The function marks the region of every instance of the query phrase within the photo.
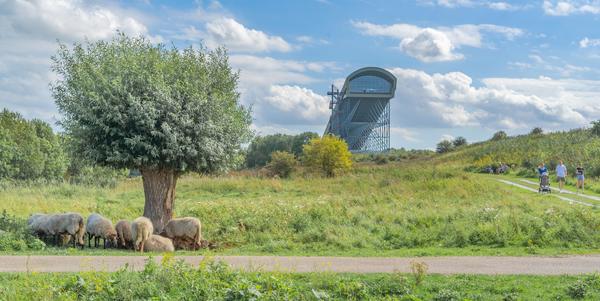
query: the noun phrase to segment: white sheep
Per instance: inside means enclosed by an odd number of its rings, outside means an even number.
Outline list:
[[[146,250],[146,251],[155,252],[173,252],[175,249],[172,240],[168,238],[158,235],[152,235],[144,242],[144,246]]]
[[[140,250],[140,252],[144,252],[144,245],[146,240],[152,235],[154,230],[152,222],[148,218],[144,217],[138,217],[132,222],[131,226],[132,238],[134,241],[134,250]]]
[[[85,233],[85,227],[83,218],[80,214],[76,213],[66,213],[62,214],[51,215],[45,224],[44,231],[47,231],[50,235],[54,235],[55,243],[58,244],[58,240],[61,235],[69,235],[74,239],[72,239],[74,247],[77,244],[83,248],[84,244],[83,237]]]
[[[126,220],[120,220],[115,224],[115,229],[117,233],[117,240],[118,246],[127,249],[133,248],[132,228],[130,222]]]
[[[50,235],[48,227],[48,222],[50,218],[53,215],[43,214],[33,214],[28,218],[27,222],[29,229],[41,238],[43,238],[49,235]]]
[[[88,235],[88,245],[91,249],[91,239],[94,237],[95,247],[98,247],[99,241],[102,237],[103,241],[104,250],[107,246],[117,246],[117,233],[111,221],[104,217],[96,213],[92,213],[88,218],[86,226],[86,231]]]
[[[176,218],[169,221],[165,226],[161,235],[172,239],[175,243],[178,248],[183,248],[187,249],[187,246],[191,245],[192,250],[196,250],[202,246],[202,242],[201,223],[198,218],[190,217],[185,217],[183,218]]]

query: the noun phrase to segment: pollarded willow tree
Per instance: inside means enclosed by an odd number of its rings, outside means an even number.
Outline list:
[[[237,91],[238,73],[233,71],[228,62],[228,55],[224,49],[213,50],[188,48],[180,50],[173,46],[155,45],[143,37],[129,37],[119,32],[111,41],[76,43],[71,47],[60,44],[57,53],[53,58],[53,69],[60,77],[52,86],[52,92],[62,116],[61,124],[74,141],[75,150],[84,158],[101,165],[119,168],[135,168],[141,170],[145,198],[144,215],[152,220],[156,230],[160,232],[166,222],[172,218],[177,178],[185,172],[213,173],[228,169],[237,159],[241,145],[250,139],[251,112],[239,103],[239,95]]]

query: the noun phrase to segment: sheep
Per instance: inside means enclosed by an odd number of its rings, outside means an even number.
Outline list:
[[[187,246],[191,246],[193,250],[199,249],[202,245],[201,223],[197,218],[189,217],[182,218],[176,218],[169,221],[165,226],[161,235],[172,239],[177,247],[187,249]]]
[[[91,247],[91,239],[94,237],[95,247],[98,247],[99,241],[101,237],[103,240],[103,245],[105,250],[109,246],[117,246],[117,233],[111,221],[104,217],[96,213],[89,215],[86,226],[86,230],[88,235],[88,247],[92,248]]]
[[[154,230],[152,222],[148,218],[144,217],[138,217],[132,222],[131,227],[132,238],[134,241],[134,250],[138,250],[143,253],[145,241],[152,235]]]
[[[50,235],[54,235],[55,243],[58,243],[58,240],[61,235],[68,235],[72,237],[73,245],[74,246],[77,244],[83,248],[84,244],[83,237],[85,233],[85,227],[83,218],[80,214],[76,213],[65,213],[61,214],[51,215],[48,220],[45,224],[44,231],[47,231]]]
[[[53,215],[43,214],[33,214],[28,218],[27,223],[30,230],[35,233],[38,237],[43,238],[51,234],[50,233],[48,227],[48,222],[50,218]]]
[[[172,240],[168,238],[159,235],[155,235],[153,234],[144,242],[144,246],[146,250],[146,251],[157,252],[173,252],[175,249]]]
[[[128,221],[124,220],[120,220],[116,223],[115,227],[117,234],[117,236],[118,246],[127,249],[132,249],[133,247],[132,230],[131,223]]]

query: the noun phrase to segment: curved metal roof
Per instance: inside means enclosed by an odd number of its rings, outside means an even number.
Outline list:
[[[390,89],[390,93],[384,93],[390,98],[394,96],[395,92],[397,79],[392,73],[382,68],[376,67],[365,67],[355,71],[348,76],[345,81],[342,89],[342,93],[347,97],[352,95],[347,94],[354,94],[348,91],[349,85],[351,81],[359,77],[364,76],[375,76],[383,79],[390,83],[391,87]],[[381,93],[372,93],[377,94],[381,95]],[[360,96],[365,96],[364,94]]]

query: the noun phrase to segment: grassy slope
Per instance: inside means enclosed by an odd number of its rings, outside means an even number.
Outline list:
[[[359,165],[352,174],[333,179],[295,177],[289,180],[262,179],[242,176],[216,177],[187,176],[179,181],[177,191],[176,216],[198,216],[203,222],[204,235],[207,239],[217,241],[222,247],[218,254],[266,254],[378,256],[461,255],[483,254],[504,255],[578,253],[595,253],[600,241],[600,213],[594,208],[584,208],[510,187],[490,178],[462,171],[460,165],[442,158],[442,161],[421,160],[383,165]],[[0,209],[24,217],[33,212],[76,211],[86,215],[92,212],[100,212],[115,221],[122,218],[131,219],[142,213],[143,197],[140,179],[126,181],[113,189],[89,188],[71,185],[7,189],[0,192]],[[82,254],[79,250],[49,249],[40,253],[69,254]],[[122,254],[116,251],[87,250],[83,253],[102,254]]]

